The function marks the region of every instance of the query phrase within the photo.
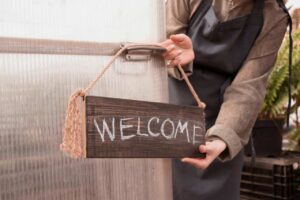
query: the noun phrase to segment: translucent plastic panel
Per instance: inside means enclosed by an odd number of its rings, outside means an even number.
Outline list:
[[[96,159],[74,160],[63,154],[59,149],[62,137],[62,130],[67,102],[70,95],[76,88],[85,86],[92,80],[110,58],[109,56],[88,56],[26,54],[0,53],[0,200],[11,200],[60,199],[64,200],[123,199],[137,200],[144,199],[172,199],[170,161],[160,159]],[[107,42],[142,41],[159,41],[164,39],[164,6],[164,0],[128,0],[126,4],[124,0],[92,0],[88,1],[70,0],[0,0],[0,37],[21,37],[75,40],[103,41]],[[167,102],[167,77],[163,60],[157,57],[149,61],[137,62],[128,62],[120,58],[91,92],[90,95],[96,95],[162,102]],[[130,25],[128,19],[139,19]],[[107,29],[101,29],[100,23],[105,25]],[[120,19],[120,11],[125,19]],[[126,26],[122,22],[128,22]]]
[[[59,144],[61,140],[61,132],[65,114],[66,104],[69,96],[76,88],[84,86],[89,82],[107,61],[109,57],[60,56],[1,54],[0,59],[1,80],[0,89],[1,94],[0,103],[0,189],[0,195],[2,199],[96,199],[100,197],[106,199],[138,199],[147,195],[152,198],[169,192],[168,188],[169,174],[162,171],[168,164],[161,160],[83,160],[77,161],[64,156],[59,150]],[[166,74],[161,60],[153,60],[147,63],[127,63],[120,59],[108,72],[92,91],[90,95],[96,95],[156,101],[166,101]]]
[[[76,40],[95,41],[118,42],[122,41],[143,42],[155,42],[162,39],[162,35],[165,35],[164,26],[164,11],[162,13],[164,0],[90,0],[86,1],[82,0],[0,0],[0,36],[40,38],[63,39]]]

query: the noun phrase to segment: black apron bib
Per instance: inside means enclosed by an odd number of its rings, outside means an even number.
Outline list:
[[[187,35],[192,39],[195,53],[194,67],[194,71],[193,75],[189,77],[191,82],[195,88],[203,102],[207,103],[206,114],[207,128],[210,128],[214,123],[219,111],[225,89],[229,86],[234,77],[241,67],[262,28],[263,22],[263,14],[264,0],[255,0],[254,2],[252,13],[246,16],[240,17],[224,22],[220,22],[217,17],[212,6],[212,0],[203,0],[190,21]],[[170,102],[175,104],[184,105],[196,105],[186,85],[180,81],[170,78],[169,81],[169,88]]]
[[[229,85],[243,64],[259,33],[263,25],[263,14],[264,0],[255,0],[251,14],[224,22],[220,22],[217,17],[212,6],[212,0],[203,0],[190,21],[187,35],[192,39],[195,53],[194,68],[193,74],[189,77],[191,82],[202,101],[206,103],[206,128],[208,129],[214,125],[222,103],[225,90]],[[216,160],[205,170],[198,170],[177,160],[173,160],[173,178],[174,200],[194,200],[203,199],[207,200],[214,199],[228,199],[232,200],[239,199],[239,183],[242,164],[242,153],[239,153],[232,161],[224,163]],[[169,91],[170,103],[182,105],[195,105],[194,100],[187,87],[183,82],[169,77]]]

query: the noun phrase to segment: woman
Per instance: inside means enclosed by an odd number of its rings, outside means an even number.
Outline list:
[[[173,161],[173,184],[175,200],[218,199],[239,200],[240,179],[243,160],[242,149],[248,140],[265,95],[268,76],[275,62],[276,56],[286,31],[288,16],[283,10],[281,1],[269,0],[167,0],[167,30],[170,38],[161,44],[168,49],[164,56],[168,63],[170,79],[169,84],[170,102],[175,104],[194,105],[193,99],[181,78],[175,66],[179,64],[185,65],[185,69],[200,98],[207,104],[206,110],[206,121],[207,127],[206,144],[199,147],[199,151],[207,155],[205,159],[199,159],[185,158]]]

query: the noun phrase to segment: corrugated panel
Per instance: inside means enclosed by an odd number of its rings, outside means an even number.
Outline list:
[[[0,193],[0,200],[59,199],[67,200],[86,199],[172,199],[170,164],[168,160],[138,159],[116,159],[74,160],[63,154],[59,149],[62,137],[62,128],[68,96],[77,88],[86,86],[102,68],[105,63],[109,60],[110,56],[58,55],[0,53]],[[46,38],[51,39],[116,42],[133,41],[142,42],[160,41],[164,39],[164,0],[145,0],[141,1],[131,0],[88,1],[78,0],[1,0],[0,15],[0,37]],[[121,57],[91,92],[92,95],[97,95],[163,102],[167,102],[167,78],[163,60],[156,58],[147,62],[126,62]]]
[[[140,42],[156,42],[164,37],[165,33],[164,27],[164,12],[162,12],[164,0],[144,0],[140,1],[136,0],[89,0],[87,1],[81,0],[1,0],[0,7],[0,36],[39,38],[64,39],[73,40],[111,42],[129,41]]]

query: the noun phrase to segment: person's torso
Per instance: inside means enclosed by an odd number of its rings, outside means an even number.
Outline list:
[[[190,79],[193,85],[202,99],[207,105],[206,112],[207,128],[213,125],[220,109],[222,103],[225,90],[228,87],[245,60],[257,37],[263,25],[263,13],[264,1],[260,0],[251,0],[251,10],[248,14],[224,21],[220,20],[215,10],[216,4],[212,4],[212,0],[206,0],[201,3],[194,12],[188,24],[187,34],[192,40],[195,54],[194,67],[194,71]],[[171,81],[170,92],[171,99],[178,99],[172,103],[187,104],[192,104],[191,99],[186,97],[184,90],[184,86],[180,86],[180,83],[175,80]],[[175,87],[181,94],[178,96],[175,89],[171,87]],[[185,96],[182,98],[179,96]]]

